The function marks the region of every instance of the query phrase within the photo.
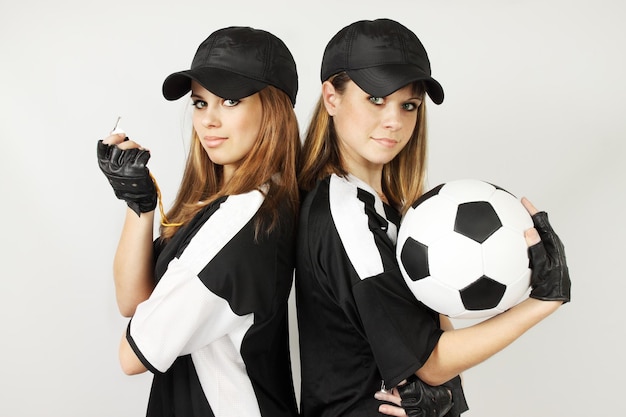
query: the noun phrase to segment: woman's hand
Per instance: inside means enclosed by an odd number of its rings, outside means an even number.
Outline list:
[[[441,417],[445,416],[452,407],[452,394],[449,388],[445,386],[431,386],[425,383],[413,375],[396,387],[389,391],[382,390],[375,393],[375,398],[379,400],[386,401],[397,405],[397,407],[389,404],[383,404],[379,406],[379,412],[387,415],[398,416],[418,417],[427,416]]]
[[[135,142],[128,140],[124,133],[110,135],[106,139],[98,141],[97,148],[98,165],[111,184],[117,198],[126,201],[128,206],[139,216],[143,213],[151,212],[156,208],[157,200],[156,188],[146,165],[150,157],[150,152]]]
[[[125,133],[119,133],[115,134],[112,134],[103,140],[102,139],[103,144],[110,145],[116,145],[119,149],[124,150],[133,149],[137,148],[137,149],[149,151],[149,150],[142,147],[142,146],[128,138]]]
[[[403,417],[407,416],[406,412],[401,406],[401,398],[396,387],[391,390],[379,391],[375,393],[375,398],[381,401],[383,401],[397,405],[395,406],[388,404],[381,404],[379,407],[379,412],[386,415],[399,417]]]
[[[525,235],[529,248],[529,254],[532,272],[531,277],[531,298],[547,301],[560,301],[565,303],[570,301],[570,295],[571,283],[565,256],[564,247],[560,239],[554,231],[549,222],[547,212],[539,211],[526,198],[522,198],[522,203],[531,215],[535,227],[527,230]]]

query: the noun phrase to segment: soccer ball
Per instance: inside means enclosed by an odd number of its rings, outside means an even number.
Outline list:
[[[483,181],[471,179],[462,179],[441,184],[420,197],[405,214],[398,231],[396,254],[402,274],[408,286],[418,300],[435,311],[453,318],[485,318],[504,312],[525,298],[530,286],[530,274],[528,251],[523,232],[534,226],[530,215],[517,198],[503,189]]]

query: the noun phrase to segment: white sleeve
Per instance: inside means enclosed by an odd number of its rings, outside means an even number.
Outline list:
[[[221,262],[220,251],[251,221],[263,201],[263,195],[258,192],[229,197],[202,226],[189,243],[179,258],[174,258],[169,264],[167,270],[159,281],[149,299],[139,305],[129,325],[128,337],[132,347],[145,364],[161,372],[165,372],[177,357],[193,352],[230,333],[250,325],[253,320],[252,314],[240,316],[234,313],[227,300],[211,292],[198,276],[211,262]]]

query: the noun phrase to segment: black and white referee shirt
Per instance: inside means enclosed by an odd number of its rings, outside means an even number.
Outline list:
[[[393,387],[419,369],[429,357],[441,334],[438,315],[417,301],[404,282],[395,258],[395,246],[400,217],[398,212],[384,203],[370,186],[353,176],[342,177],[331,175],[317,184],[305,197],[300,214],[296,271],[296,295],[300,341],[302,390],[301,395],[301,412],[303,417],[378,416],[379,401],[373,395],[381,388],[381,379],[389,387]]]
[[[265,196],[260,191],[221,198],[203,209],[191,222],[180,229],[168,243],[162,245],[158,238],[155,242],[157,284],[149,299],[139,305],[128,326],[127,339],[142,362],[154,375],[147,413],[148,417],[234,416],[293,417],[298,415],[292,381],[287,324],[287,301],[291,286],[294,263],[294,226],[290,215],[282,216],[281,223],[269,236],[261,233],[256,243],[254,237],[254,221]]]

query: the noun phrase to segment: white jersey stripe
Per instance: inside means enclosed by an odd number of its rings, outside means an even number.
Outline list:
[[[222,203],[220,207],[206,222],[202,227],[205,233],[200,232],[193,238],[179,259],[196,275],[205,267],[226,244],[252,219],[265,199],[263,195],[259,190],[244,194],[229,196],[227,200]]]
[[[330,178],[329,190],[330,208],[332,217],[341,240],[349,258],[358,275],[362,279],[378,275],[384,271],[382,258],[375,242],[374,237],[368,226],[368,217],[365,211],[365,204],[356,197],[358,189],[355,185],[334,175]]]

